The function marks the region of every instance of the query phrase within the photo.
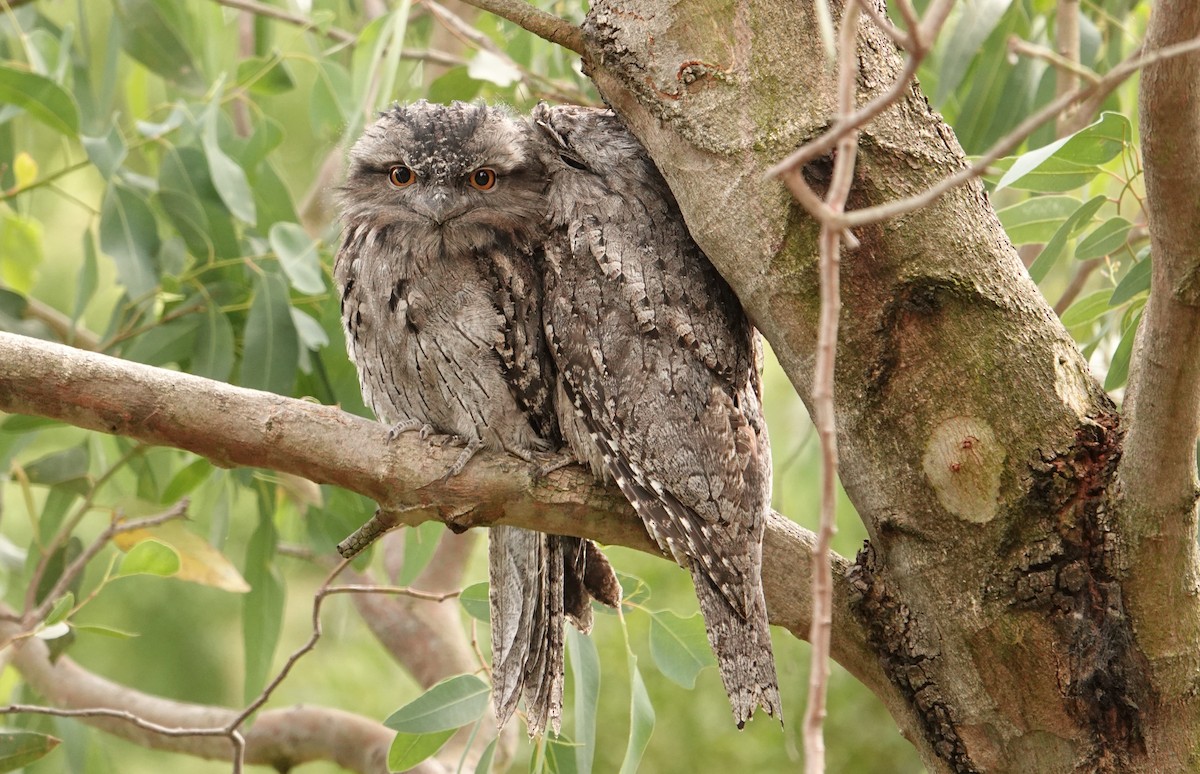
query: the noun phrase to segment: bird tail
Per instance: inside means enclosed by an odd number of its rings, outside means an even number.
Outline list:
[[[490,591],[489,596],[493,655],[493,699],[498,722],[502,726],[512,716],[519,698],[524,695],[529,735],[540,735],[549,727],[559,733],[564,676],[564,622],[568,617],[585,634],[592,625],[591,598],[613,606],[620,603],[620,588],[612,568],[596,546],[589,541],[540,533],[513,527],[496,526],[491,529],[489,552]]]
[[[734,607],[696,560],[691,560],[690,570],[711,647],[716,657],[721,678],[730,702],[736,723],[740,729],[760,706],[770,715],[782,720],[782,709],[761,580],[756,577],[748,599],[748,608],[744,617]]]

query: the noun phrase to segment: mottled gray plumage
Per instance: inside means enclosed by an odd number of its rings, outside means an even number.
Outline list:
[[[335,267],[349,352],[358,370],[364,399],[394,434],[416,429],[450,435],[465,447],[447,475],[458,474],[478,448],[502,449],[530,461],[558,446],[560,437],[552,401],[554,371],[543,341],[540,280],[531,256],[542,237],[545,177],[539,160],[528,153],[530,128],[501,109],[462,103],[447,106],[422,102],[386,111],[351,149],[348,177],[340,195],[344,233]],[[569,616],[583,632],[590,628],[592,595],[610,604],[619,600],[619,587],[607,561],[590,542],[496,525],[489,536],[495,709],[502,724],[524,694],[531,734],[558,727],[562,700],[564,619]]]
[[[539,153],[547,169],[550,232],[543,257],[545,335],[560,375],[557,411],[562,432],[579,459],[618,484],[660,546],[691,572],[710,641],[739,728],[759,706],[778,718],[781,709],[761,581],[761,552],[771,486],[769,446],[761,408],[756,336],[734,294],[691,238],[668,187],[641,145],[610,112],[586,108],[538,105],[532,117],[540,132]]]

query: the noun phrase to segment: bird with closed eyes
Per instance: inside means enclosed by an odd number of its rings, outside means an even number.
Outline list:
[[[672,194],[643,147],[613,113],[588,107],[540,105],[533,110],[537,147],[548,176],[548,232],[541,256],[546,340],[559,374],[556,392],[558,421],[570,448],[600,476],[616,482],[661,548],[690,571],[711,645],[739,728],[760,705],[769,715],[782,715],[761,578],[762,546],[771,488],[769,443],[760,403],[759,345],[755,333],[735,295],[690,236]]]
[[[357,368],[365,402],[394,435],[411,430],[450,436],[464,447],[447,474],[456,476],[480,447],[505,451],[532,462],[561,443],[553,401],[554,370],[542,336],[541,280],[534,268],[533,253],[541,246],[545,209],[545,174],[540,160],[529,152],[531,127],[502,109],[464,102],[444,105],[421,102],[385,111],[351,148],[347,179],[339,194],[344,234],[334,265],[348,349]],[[498,525],[490,530],[489,564],[494,705],[502,725],[524,695],[530,735],[559,728],[563,682],[563,625],[567,617],[584,633],[592,626],[591,598],[618,605],[621,590],[608,562],[592,542]]]

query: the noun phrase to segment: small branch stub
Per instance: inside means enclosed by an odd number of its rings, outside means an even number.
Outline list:
[[[931,433],[922,461],[923,468],[943,507],[958,518],[977,523],[989,522],[997,514],[1001,472],[1006,456],[989,425],[977,417],[955,416],[942,421]]]

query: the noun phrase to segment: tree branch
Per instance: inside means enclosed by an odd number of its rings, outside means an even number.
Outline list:
[[[230,760],[233,748],[224,728],[239,714],[235,710],[169,700],[142,693],[93,674],[65,656],[52,661],[45,642],[29,638],[13,647],[13,663],[31,687],[55,706],[68,710],[67,715],[79,715],[89,724],[145,747],[182,753],[213,760]],[[328,760],[360,774],[383,774],[387,772],[386,757],[393,733],[379,723],[345,711],[308,707],[268,710],[258,715],[253,726],[243,732],[246,745],[245,761],[249,764],[273,766],[281,770],[309,761]],[[14,623],[0,623],[0,637],[7,639],[19,631]],[[432,763],[419,769],[424,774],[442,774],[445,770],[440,764]]]
[[[583,56],[586,54],[586,45],[580,29],[561,18],[543,11],[521,0],[465,0],[468,4],[501,17],[546,40],[559,45]]]
[[[1139,106],[1142,133],[1152,258],[1151,294],[1141,322],[1125,405],[1129,428],[1120,473],[1124,501],[1123,518],[1133,545],[1132,566],[1154,567],[1154,573],[1134,574],[1126,588],[1126,599],[1145,620],[1168,620],[1153,638],[1141,637],[1150,654],[1167,656],[1175,666],[1161,683],[1185,689],[1174,679],[1193,674],[1198,664],[1193,650],[1200,637],[1200,623],[1192,616],[1176,616],[1174,610],[1188,610],[1194,596],[1200,562],[1196,548],[1196,440],[1200,427],[1200,252],[1195,238],[1200,228],[1200,96],[1200,54],[1194,53],[1149,63],[1141,74]],[[1200,37],[1200,6],[1182,0],[1164,0],[1154,5],[1145,41],[1146,58]]]
[[[506,454],[478,453],[464,474],[442,481],[459,450],[434,445],[408,433],[389,443],[385,426],[331,407],[234,386],[7,333],[0,333],[0,411],[46,416],[85,428],[192,451],[219,465],[264,467],[347,488],[372,498],[385,508],[424,507],[404,514],[413,524],[434,517],[460,528],[502,523],[618,544],[660,555],[630,506],[615,488],[603,487],[577,465],[537,478],[533,466]],[[764,545],[764,585],[771,621],[801,638],[806,637],[811,617],[810,583],[815,536],[776,513],[771,515]],[[868,686],[886,694],[889,685],[857,622],[850,615],[851,590],[843,577],[849,562],[835,555],[833,658]]]

